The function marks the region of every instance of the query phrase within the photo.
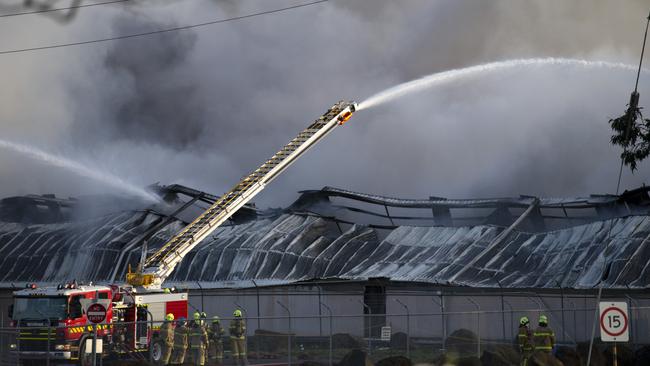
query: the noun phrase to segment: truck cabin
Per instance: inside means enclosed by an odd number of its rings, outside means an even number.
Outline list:
[[[111,299],[113,293],[109,287],[101,286],[82,286],[70,285],[40,288],[32,284],[27,289],[14,292],[14,304],[10,306],[9,313],[14,326],[26,327],[35,326],[65,326],[85,324],[87,320],[82,307],[81,299]]]

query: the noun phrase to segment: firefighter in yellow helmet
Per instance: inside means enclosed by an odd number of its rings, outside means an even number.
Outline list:
[[[174,335],[173,348],[170,365],[183,365],[185,361],[186,352],[188,347],[188,329],[186,326],[185,318],[180,318],[174,330]]]
[[[543,352],[547,353],[551,353],[555,346],[555,335],[552,329],[548,325],[548,319],[546,315],[540,315],[538,323],[538,327],[534,330],[534,350]]]
[[[212,365],[223,366],[223,343],[222,338],[225,332],[223,328],[220,323],[220,320],[218,316],[213,316],[211,324],[207,331],[209,340],[209,360]]]
[[[174,316],[172,313],[168,313],[165,318],[165,320],[161,326],[159,335],[161,343],[161,353],[160,364],[164,365],[168,365],[171,355],[173,347],[174,335],[174,328],[173,326]]]
[[[208,334],[207,316],[207,312],[201,312],[200,315],[200,324],[204,331]],[[208,364],[208,352],[210,345],[210,340],[208,335],[207,341],[203,355],[203,364]]]
[[[242,310],[236,309],[233,314],[234,319],[231,320],[229,329],[231,342],[232,355],[236,365],[248,365],[246,350],[246,329],[245,322],[242,318]]]
[[[520,366],[527,366],[529,359],[533,352],[534,345],[533,344],[533,335],[529,327],[529,318],[525,316],[520,318],[517,340],[518,342],[520,354]]]
[[[191,358],[190,359],[191,364],[196,365],[203,366],[205,363],[205,352],[207,348],[207,344],[208,340],[206,331],[201,324],[201,317],[199,312],[195,312],[193,316],[194,321],[193,321],[189,330],[189,341]]]

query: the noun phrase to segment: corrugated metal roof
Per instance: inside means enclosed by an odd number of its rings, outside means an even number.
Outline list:
[[[633,216],[598,222],[546,233],[534,234],[514,231],[493,250],[480,257],[474,267],[465,269],[466,264],[483,250],[504,228],[493,226],[453,227],[398,227],[381,241],[374,229],[362,226],[353,226],[341,234],[333,222],[321,218],[285,213],[276,219],[264,219],[220,229],[207,241],[187,256],[168,281],[177,283],[201,281],[203,286],[214,287],[250,286],[252,280],[275,284],[326,278],[361,280],[373,277],[385,277],[397,281],[411,281],[460,286],[518,288],[591,288],[597,285],[604,271],[610,273],[603,283],[610,288],[646,288],[650,283],[650,216]],[[158,219],[155,214],[125,213],[89,223],[25,226],[14,224],[0,224],[0,281],[6,284],[37,281],[57,283],[71,280],[100,282],[109,280],[111,269],[120,251],[132,239]],[[181,226],[176,222],[159,231],[150,244],[152,251]],[[136,264],[140,248],[132,248],[127,262]],[[607,242],[611,243],[606,256],[603,252]],[[454,276],[465,268],[461,277]]]
[[[270,217],[264,217],[241,224],[220,228],[187,256],[167,282],[192,286],[198,281],[202,287],[243,287],[284,284],[317,279],[363,280],[376,277],[384,277],[396,281],[419,282],[455,286],[519,288],[591,288],[597,285],[605,272],[604,285],[608,288],[647,288],[650,284],[650,215],[633,215],[597,221],[552,231],[532,232],[492,225],[456,226],[398,226],[382,233],[366,225],[341,225],[332,219],[298,212],[287,212]],[[134,265],[138,262],[143,234],[159,225],[148,242],[149,253],[154,251],[183,226],[183,222],[173,218],[163,221],[165,215],[148,211],[124,211],[82,221],[47,224],[27,224],[0,222],[0,284],[21,286],[26,282],[61,283],[75,279],[80,282],[110,283],[114,265],[123,251],[124,257],[115,279],[123,280],[127,263]]]

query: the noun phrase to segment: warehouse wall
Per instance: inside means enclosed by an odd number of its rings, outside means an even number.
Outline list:
[[[462,288],[436,288],[427,286],[403,285],[389,285],[386,289],[386,309],[385,324],[392,326],[392,332],[409,332],[412,337],[442,339],[444,332],[448,337],[453,331],[463,328],[479,333],[483,342],[508,342],[515,338],[519,317],[527,315],[533,324],[541,312],[547,315],[560,342],[569,344],[588,340],[590,336],[595,304],[595,292],[569,292],[549,291],[536,293],[520,291],[505,291]],[[206,311],[209,316],[217,315],[223,318],[226,326],[235,308],[241,307],[247,319],[249,336],[259,329],[284,333],[288,331],[290,324],[293,333],[303,336],[330,335],[328,311],[320,303],[330,306],[333,314],[332,323],[333,333],[346,333],[363,338],[364,328],[369,326],[368,314],[364,314],[364,284],[335,284],[287,286],[240,290],[229,289],[211,290],[190,289],[190,312],[194,309]],[[631,308],[631,344],[650,344],[650,294],[641,292],[630,292],[604,291],[604,298],[627,301]],[[0,325],[8,326],[7,308],[12,301],[11,290],[0,290]],[[286,311],[278,302],[288,307],[291,312],[291,325]],[[406,304],[410,313],[408,325],[405,307],[396,300]],[[444,303],[444,313],[440,307]]]

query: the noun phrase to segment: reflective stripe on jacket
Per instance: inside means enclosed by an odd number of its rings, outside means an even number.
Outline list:
[[[174,330],[171,322],[167,321],[161,325],[160,332],[160,338],[164,343],[169,345],[173,344],[174,340]]]
[[[207,329],[208,337],[211,341],[221,342],[221,338],[224,334],[224,330],[223,329],[219,323],[214,323]]]
[[[189,341],[191,349],[202,349],[206,348],[208,341],[206,331],[200,324],[196,323],[189,329]]]
[[[174,348],[183,349],[187,349],[188,339],[188,335],[187,328],[184,326],[180,326],[175,328],[174,332],[174,336],[173,340]]]
[[[520,349],[520,351],[525,351],[523,352],[532,351],[533,349],[533,343],[532,334],[528,327],[526,326],[521,326],[519,327],[518,336],[518,342]]]
[[[245,337],[246,332],[246,328],[244,320],[238,318],[231,321],[229,329],[231,338],[240,339],[244,339]]]
[[[547,351],[551,351],[555,345],[555,335],[552,329],[545,326],[541,326],[534,330],[533,334],[534,338],[534,344],[535,350]]]

